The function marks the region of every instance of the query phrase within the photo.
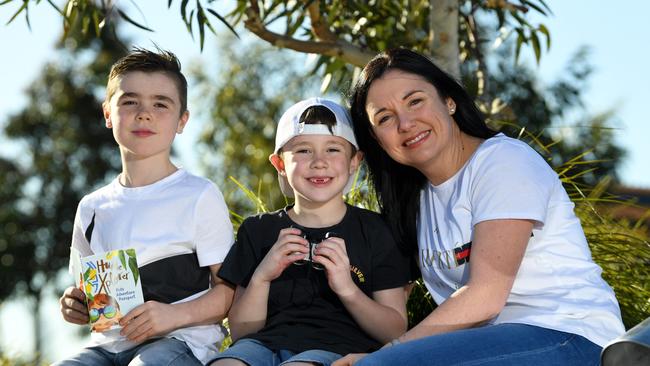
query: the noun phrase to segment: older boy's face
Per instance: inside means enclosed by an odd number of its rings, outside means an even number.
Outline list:
[[[189,117],[189,112],[180,113],[180,100],[177,89],[172,79],[160,72],[147,73],[138,71],[134,71],[121,76],[117,81],[117,87],[109,102],[103,104],[103,109],[107,127],[112,128],[114,137],[119,145],[122,156],[128,160],[137,160],[155,157],[168,159],[172,143],[176,133],[181,133]]]
[[[283,146],[281,156],[283,161],[284,171],[291,186],[295,193],[296,198],[316,203],[326,203],[334,199],[340,199],[351,174],[355,172],[360,162],[360,154],[356,153],[353,155],[351,144],[343,138],[329,135],[305,135],[292,138],[288,143]]]

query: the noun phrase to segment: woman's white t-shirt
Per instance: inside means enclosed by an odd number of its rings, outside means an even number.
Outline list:
[[[523,142],[499,134],[482,143],[462,168],[452,178],[437,186],[430,184],[422,191],[418,224],[419,263],[424,281],[434,300],[439,304],[468,282],[474,226],[479,222],[498,219],[523,219],[535,221],[534,229],[508,299],[501,312],[491,323],[524,323],[580,335],[601,346],[625,332],[617,301],[611,288],[601,277],[601,268],[593,262],[579,219],[574,215],[573,206],[557,175],[536,151]]]

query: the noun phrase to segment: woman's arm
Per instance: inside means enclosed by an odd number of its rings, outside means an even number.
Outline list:
[[[467,284],[460,288],[417,325],[399,338],[402,342],[440,333],[477,326],[491,319],[500,313],[509,295],[533,229],[533,222],[528,220],[508,219],[499,219],[480,222],[474,228],[474,233],[470,264],[470,275]]]

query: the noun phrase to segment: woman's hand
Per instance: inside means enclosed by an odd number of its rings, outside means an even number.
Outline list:
[[[333,363],[332,362],[332,366],[351,366],[355,364],[355,363],[367,355],[367,353],[352,353],[354,354],[349,354],[337,360]]]
[[[304,258],[309,251],[307,240],[300,236],[301,230],[294,228],[287,228],[280,231],[276,242],[258,266],[253,275],[251,281],[256,281],[269,283],[279,277],[288,266],[297,260]]]

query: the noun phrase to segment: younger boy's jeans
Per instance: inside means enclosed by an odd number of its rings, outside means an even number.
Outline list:
[[[87,365],[100,366],[135,366],[154,365],[158,366],[173,365],[181,365],[202,366],[202,364],[192,353],[188,346],[182,341],[172,338],[161,338],[145,342],[137,346],[122,352],[115,353],[109,352],[100,347],[93,347],[85,348],[78,354],[68,359],[53,364],[53,366],[83,366]]]
[[[556,365],[568,365],[595,366],[599,365],[601,347],[578,335],[529,325],[509,323],[462,330],[431,336],[385,348],[364,357],[354,366],[399,365],[403,366],[416,365],[473,366]]]

